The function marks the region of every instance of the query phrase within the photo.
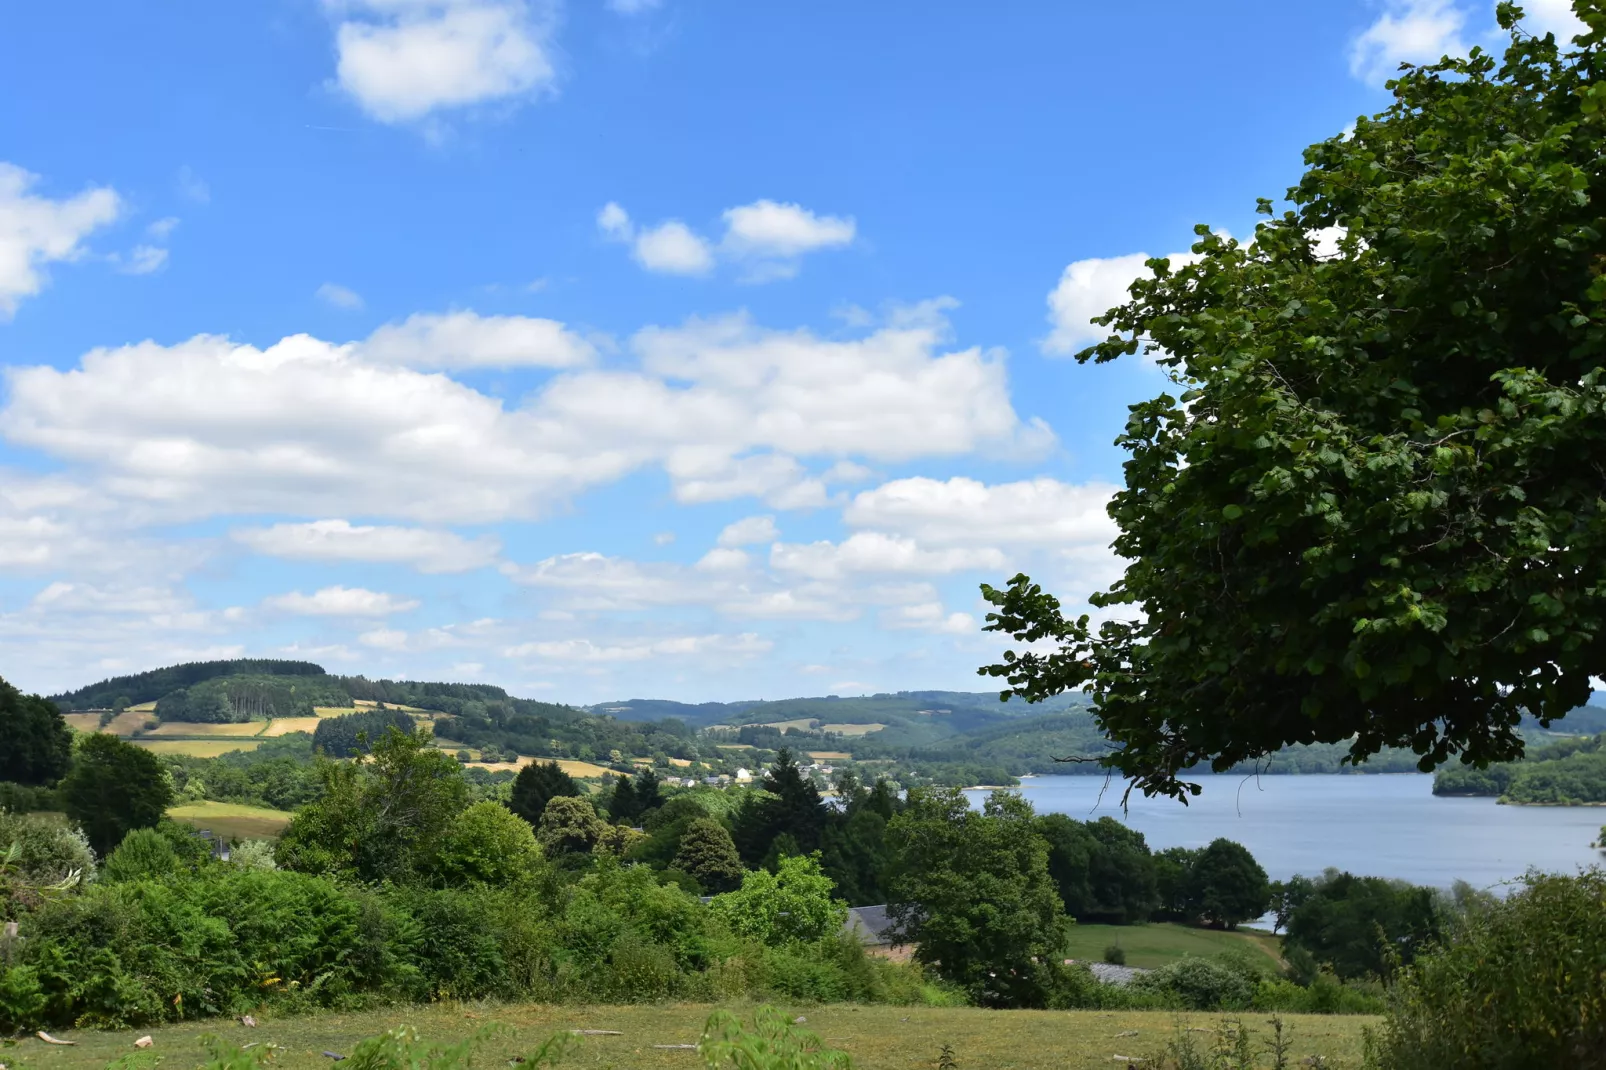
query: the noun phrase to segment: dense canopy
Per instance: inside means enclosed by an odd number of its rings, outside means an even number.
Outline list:
[[[1154,275],[1132,284],[1130,301],[1099,320],[1113,335],[1077,357],[1101,363],[1146,350],[1178,387],[1134,408],[1123,436],[1126,484],[1110,505],[1126,575],[1091,601],[1109,620],[1067,619],[1056,599],[1024,576],[984,593],[997,606],[990,626],[1033,646],[985,669],[1029,701],[1086,686],[1117,749],[1104,759],[1147,792],[1186,793],[1177,775],[1203,762],[1219,771],[1294,743],[1346,743],[1356,761],[1389,746],[1411,747],[1427,770],[1457,754],[1476,764],[1520,755],[1519,716],[1529,710],[1546,722],[1585,702],[1592,677],[1606,674],[1606,242],[1602,242],[1606,84],[1597,83],[1606,13],[1594,0],[1578,5],[1591,31],[1572,45],[1523,33],[1513,4],[1499,7],[1511,40],[1503,59],[1481,52],[1402,73],[1390,109],[1305,152],[1309,170],[1287,194],[1293,208],[1258,225],[1252,241],[1240,242],[1204,227],[1185,262],[1149,261]]]

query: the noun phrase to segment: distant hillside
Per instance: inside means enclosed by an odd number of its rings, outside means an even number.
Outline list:
[[[108,709],[121,698],[130,706],[156,701],[166,694],[220,677],[242,675],[265,676],[325,676],[325,668],[310,662],[264,659],[238,659],[187,663],[130,675],[115,677],[72,691],[49,697],[63,710]]]
[[[1080,694],[1061,695],[1037,705],[1020,701],[1000,702],[998,692],[906,691],[855,697],[824,696],[773,700],[750,700],[721,703],[686,704],[670,700],[638,698],[591,705],[588,712],[630,719],[676,718],[693,727],[717,725],[773,724],[803,719],[819,720],[823,723],[886,724],[889,720],[904,721],[921,718],[982,715],[982,719],[1028,718],[1085,706],[1088,698]]]

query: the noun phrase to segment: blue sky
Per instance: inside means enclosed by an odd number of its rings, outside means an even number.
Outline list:
[[[1142,359],[1091,369],[1067,358],[1150,255],[1186,250],[1195,222],[1248,235],[1256,196],[1277,196],[1298,177],[1302,148],[1383,107],[1388,69],[1491,41],[1492,5],[1444,0],[1079,4],[721,4],[691,0],[289,0],[150,6],[70,1],[15,9],[0,40],[0,551],[0,676],[45,692],[179,660],[230,655],[309,657],[337,672],[498,682],[518,694],[576,703],[640,696],[705,700],[983,685],[973,671],[1003,648],[981,630],[977,585],[1027,570],[1075,604],[1118,572],[1103,506],[1121,471],[1113,440],[1130,404],[1166,386]],[[1535,29],[1568,29],[1565,0],[1528,4]]]

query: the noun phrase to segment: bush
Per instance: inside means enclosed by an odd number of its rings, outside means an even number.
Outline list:
[[[110,883],[144,879],[159,880],[172,875],[181,868],[178,854],[167,837],[153,829],[136,829],[128,834],[106,860],[102,872],[102,878]]]
[[[1594,867],[1576,876],[1529,874],[1522,889],[1500,903],[1468,914],[1443,947],[1420,956],[1415,965],[1405,970],[1392,994],[1377,1053],[1382,1070],[1451,1065],[1469,1070],[1539,1067],[1606,1067],[1606,905],[1606,872]]]
[[[1213,959],[1184,957],[1136,978],[1129,987],[1137,991],[1170,996],[1183,1008],[1200,1011],[1241,1010],[1250,1007],[1255,991],[1255,981],[1231,964]]]
[[[1108,964],[1124,966],[1126,962],[1126,956],[1123,948],[1118,942],[1105,947],[1103,954],[1103,962]]]
[[[42,811],[52,811],[58,809],[59,803],[54,790],[48,787],[27,785],[8,781],[0,783],[0,810],[20,814]]]
[[[172,793],[159,761],[150,752],[109,735],[98,734],[79,739],[71,768],[57,789],[64,812],[83,828],[92,847],[102,856],[109,854],[132,829],[155,827],[172,801]]]
[[[498,803],[486,801],[474,804],[455,817],[433,862],[434,882],[445,887],[472,885],[504,886],[530,879],[543,863],[541,851],[530,824]]]

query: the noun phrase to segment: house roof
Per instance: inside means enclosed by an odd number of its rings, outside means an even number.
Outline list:
[[[844,931],[855,935],[864,943],[871,946],[887,945],[891,943],[893,923],[888,916],[886,904],[850,908],[844,924]]]

